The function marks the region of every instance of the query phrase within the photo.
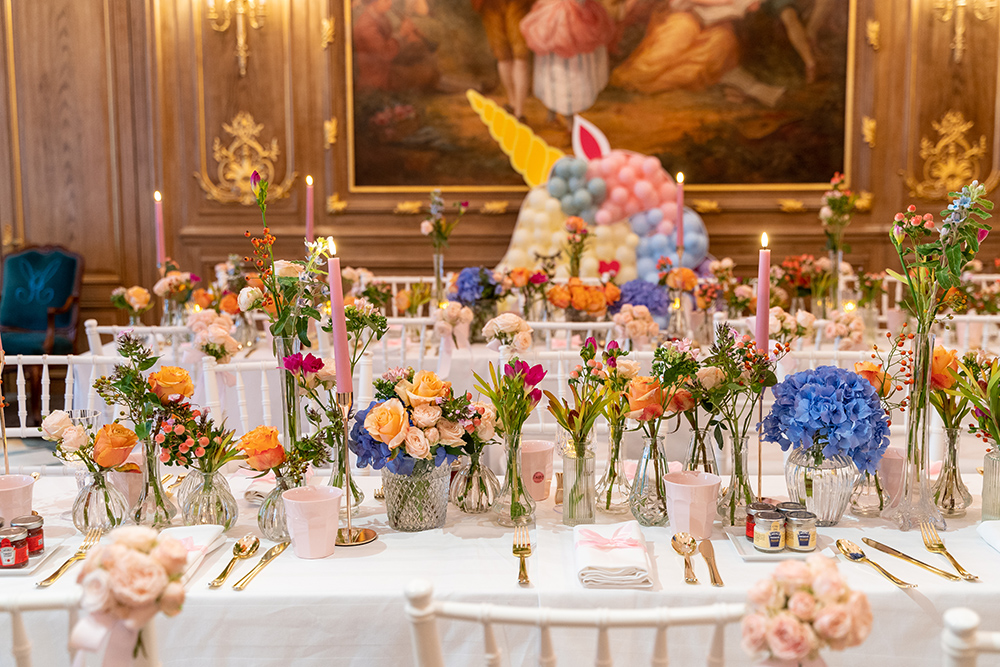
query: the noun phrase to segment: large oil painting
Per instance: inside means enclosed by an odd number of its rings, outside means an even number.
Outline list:
[[[439,187],[474,190],[520,188],[524,184],[469,104],[465,92],[471,88],[502,105],[552,146],[570,151],[572,116],[578,113],[602,129],[613,147],[657,156],[669,172],[684,171],[689,183],[739,188],[825,182],[845,165],[845,116],[851,83],[849,73],[854,0],[353,0],[345,9],[352,30],[347,46],[352,75],[349,98],[352,190],[401,191]]]

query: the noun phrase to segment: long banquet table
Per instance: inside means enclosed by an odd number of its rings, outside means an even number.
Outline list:
[[[257,533],[256,510],[242,499],[249,478],[239,473],[230,480],[240,506],[239,524],[229,531],[227,545],[208,557],[191,580],[183,613],[175,618],[157,617],[162,663],[166,666],[396,666],[412,664],[409,629],[404,613],[404,587],[415,578],[431,580],[440,599],[534,606],[628,608],[744,601],[749,585],[768,574],[774,563],[744,563],[717,524],[713,540],[725,588],[711,587],[705,562],[697,556],[695,567],[701,586],[683,584],[683,561],[670,547],[671,528],[644,528],[656,580],[653,591],[583,589],[576,579],[571,528],[562,525],[552,497],[540,503],[528,567],[532,585],[524,589],[517,585],[517,561],[511,554],[511,530],[497,526],[486,516],[465,516],[450,506],[445,528],[418,533],[398,533],[388,527],[383,504],[371,496],[378,477],[358,477],[367,496],[357,523],[375,528],[380,538],[370,545],[339,549],[327,560],[298,560],[290,549],[266,568],[242,593],[230,587],[253,563],[242,561],[225,588],[211,591],[207,586],[228,560],[234,540],[249,532]],[[988,629],[997,629],[993,613],[1000,598],[999,554],[979,539],[974,529],[979,516],[979,498],[966,518],[951,521],[943,540],[961,564],[981,578],[979,583],[951,582],[866,547],[867,554],[919,588],[902,592],[869,567],[838,560],[851,586],[868,592],[874,612],[874,630],[860,648],[823,654],[831,667],[865,664],[940,666],[941,613],[952,606],[970,606],[984,617]],[[76,490],[72,477],[42,476],[35,488],[35,507],[52,533],[75,533],[37,575],[0,577],[0,596],[32,596],[35,583],[54,569],[82,539],[60,515],[71,505]],[[878,520],[859,520],[847,515],[838,527],[820,529],[820,549],[830,554],[834,539],[845,536],[860,544],[863,533],[946,570],[945,558],[924,551],[918,530],[903,533]],[[37,666],[66,664],[67,613],[33,612],[25,616]],[[482,665],[482,636],[478,627],[446,622],[440,624],[448,665]],[[672,665],[704,664],[709,628],[685,628],[669,632]],[[617,665],[648,664],[652,631],[613,631],[612,645]],[[553,633],[562,665],[589,664],[594,660],[595,632],[565,631]],[[534,629],[499,630],[498,638],[512,665],[535,665],[539,637]],[[727,629],[727,664],[748,665],[753,662],[739,650],[739,626]],[[9,651],[10,619],[0,613],[0,666],[13,665]],[[784,496],[784,482],[779,476],[765,477],[765,493]],[[51,589],[64,591],[76,585],[73,570]],[[980,477],[965,475],[974,492],[980,489]],[[599,516],[601,524],[623,520]],[[258,557],[271,544],[263,542]]]

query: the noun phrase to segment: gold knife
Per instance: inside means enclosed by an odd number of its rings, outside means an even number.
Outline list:
[[[714,549],[709,539],[705,539],[700,542],[699,547],[699,551],[706,561],[710,571],[711,582],[713,586],[722,587],[724,584],[716,565]]]
[[[289,546],[290,542],[284,542],[276,545],[269,549],[261,558],[257,565],[233,586],[234,590],[243,590],[258,573],[270,562],[283,552]]]
[[[959,581],[961,578],[953,574],[930,565],[905,554],[893,548],[866,537],[862,537],[862,541],[866,544],[878,550],[906,561],[919,566],[933,573],[953,581]]]

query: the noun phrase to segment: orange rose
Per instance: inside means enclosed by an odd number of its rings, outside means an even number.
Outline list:
[[[422,405],[432,403],[437,397],[441,397],[446,395],[451,387],[451,383],[442,381],[435,373],[427,370],[422,370],[417,372],[414,376],[411,386],[407,388],[406,392],[409,403],[414,406]]]
[[[346,295],[344,298],[344,303],[345,307],[350,305],[354,305],[356,301],[355,297],[352,295]]]
[[[604,291],[598,288],[588,290],[588,303],[586,309],[588,313],[600,317],[605,313],[607,305],[606,299]]]
[[[522,288],[527,284],[531,274],[531,271],[523,267],[517,267],[510,271],[509,276],[514,287]]]
[[[223,295],[220,301],[219,307],[221,311],[231,315],[236,315],[240,313],[240,310],[238,300],[238,296],[234,293],[228,292]]]
[[[574,216],[566,218],[565,225],[566,230],[571,233],[578,233],[587,229],[587,224],[581,217]]]
[[[127,289],[124,296],[125,300],[134,311],[138,311],[148,306],[151,297],[149,291],[140,286],[134,286]]]
[[[667,286],[673,289],[678,289],[684,291],[692,291],[697,285],[697,276],[691,269],[684,267],[680,267],[670,271],[667,278]]]
[[[885,397],[891,392],[892,384],[891,378],[882,370],[882,366],[869,362],[855,362],[854,369],[857,374],[871,383],[881,397]]]
[[[408,290],[402,290],[395,295],[394,301],[397,311],[404,312],[410,307],[410,295]]]
[[[112,423],[102,427],[96,434],[93,451],[93,459],[96,464],[104,468],[114,468],[125,462],[138,440],[136,434],[129,429],[117,423]]]
[[[671,397],[667,407],[667,412],[674,413],[685,412],[693,408],[695,404],[691,392],[683,389],[678,389]]]
[[[946,390],[952,388],[957,379],[952,375],[951,370],[958,371],[957,356],[956,350],[949,350],[939,345],[934,348],[931,376],[931,390]]]
[[[170,366],[164,366],[159,372],[151,373],[148,380],[151,390],[160,398],[161,402],[173,402],[185,397],[192,397],[194,389],[192,381],[188,373],[182,368]]]
[[[384,443],[392,448],[403,445],[409,428],[409,417],[402,403],[394,398],[373,407],[365,418],[364,427],[375,440]]]
[[[262,425],[245,434],[238,443],[238,448],[246,454],[246,462],[252,469],[263,472],[275,468],[283,463],[285,459],[285,453],[278,436],[278,430],[274,427]]]
[[[212,304],[213,299],[211,294],[205,288],[198,288],[192,291],[191,300],[192,302],[203,309],[209,308]]]
[[[570,305],[570,294],[568,289],[562,285],[556,285],[549,289],[546,295],[547,300],[556,308],[565,309]]]
[[[621,297],[621,289],[614,283],[610,282],[604,285],[604,293],[607,305],[611,306],[618,302]]]
[[[590,300],[587,288],[581,285],[573,285],[569,287],[571,305],[573,309],[580,311],[585,311]]]
[[[663,415],[662,398],[662,390],[659,384],[654,378],[646,376],[637,376],[630,381],[625,394],[629,404],[629,417],[643,421],[647,421]]]

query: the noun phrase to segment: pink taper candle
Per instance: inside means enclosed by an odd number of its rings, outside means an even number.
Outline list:
[[[342,287],[340,258],[332,257],[328,260],[329,282],[331,297],[331,312],[333,343],[337,389],[338,393],[353,392],[353,380],[351,366],[351,358],[347,333],[343,292]]]
[[[315,241],[314,234],[314,188],[312,176],[306,176],[306,222],[305,226],[306,232],[306,241],[311,242]]]
[[[771,251],[767,248],[768,242],[767,234],[763,233],[761,239],[762,247],[759,252],[759,262],[756,319],[756,343],[758,350],[768,353],[769,324],[770,271],[770,257]]]
[[[683,224],[684,210],[684,176],[682,172],[678,172],[676,181],[677,181],[676,195],[677,207],[676,243],[679,253],[682,253],[684,248],[684,228]]]
[[[159,191],[154,191],[154,198],[156,242],[157,260],[158,266],[163,267],[165,266],[166,253],[165,248],[165,236],[163,218],[163,207],[161,195]]]

